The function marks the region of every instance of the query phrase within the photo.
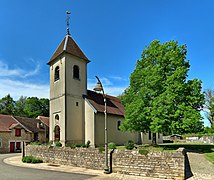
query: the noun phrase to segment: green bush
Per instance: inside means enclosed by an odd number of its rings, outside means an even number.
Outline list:
[[[30,145],[42,145],[42,143],[38,141],[33,141],[35,142],[31,142]]]
[[[70,147],[71,149],[75,149],[76,148],[76,144],[66,144],[66,147]]]
[[[148,150],[144,149],[139,149],[139,153],[143,155],[146,155],[150,152]]]
[[[27,163],[43,163],[43,160],[42,160],[38,158],[36,158],[32,156],[26,156],[22,158],[22,162]]]
[[[135,146],[134,147],[134,142],[131,140],[130,140],[126,143],[125,144],[125,148],[128,150],[132,150]]]
[[[90,146],[90,141],[88,140],[86,144],[86,148],[89,148]]]
[[[113,150],[116,149],[116,144],[114,142],[110,142],[108,145],[108,148]]]
[[[99,153],[101,153],[105,151],[105,148],[103,146],[99,146],[101,147],[98,147]]]
[[[56,143],[55,141],[55,146],[58,147],[62,147],[62,145],[58,140]]]

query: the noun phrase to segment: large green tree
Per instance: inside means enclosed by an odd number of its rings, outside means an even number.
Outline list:
[[[171,41],[161,44],[159,41],[155,40],[144,50],[140,60],[138,60],[134,71],[130,77],[130,86],[125,91],[122,96],[122,101],[125,106],[125,120],[121,128],[130,131],[145,132],[149,131],[160,132],[165,134],[178,133],[188,133],[201,131],[203,128],[200,112],[204,102],[204,96],[201,92],[201,81],[197,79],[187,80],[187,75],[190,65],[188,61],[186,61],[186,56],[187,50],[186,45],[179,46],[177,41]]]
[[[48,104],[46,106],[45,103],[49,102],[49,100],[45,101],[44,101],[43,97],[42,99],[40,99],[36,97],[28,97],[26,101],[24,109],[24,113],[27,114],[28,117],[35,118],[40,115],[44,115],[48,116],[49,113],[47,113],[47,111],[49,112]]]
[[[205,90],[205,105],[204,110],[206,113],[207,118],[209,121],[211,125],[211,127],[213,127],[214,129],[214,90],[210,89],[206,89],[208,90]]]
[[[9,115],[13,115],[15,110],[15,102],[11,96],[10,95],[9,93],[8,95],[7,95],[0,100],[0,113],[3,114]]]
[[[15,102],[15,115],[18,116],[24,117],[29,116],[24,112],[25,104],[26,106],[27,97],[22,96],[16,101]]]

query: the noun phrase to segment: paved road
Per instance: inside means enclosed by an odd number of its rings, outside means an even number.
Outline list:
[[[84,180],[89,179],[96,176],[82,174],[72,173],[57,172],[53,171],[48,171],[44,170],[34,169],[19,167],[8,165],[3,162],[3,158],[4,159],[15,155],[13,154],[0,154],[0,180],[50,180]]]

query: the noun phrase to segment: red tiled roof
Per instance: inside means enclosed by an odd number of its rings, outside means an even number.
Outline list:
[[[48,63],[50,65],[52,61],[54,61],[58,56],[64,52],[66,52],[70,54],[85,60],[88,61],[89,61],[88,59],[76,43],[72,38],[70,35],[66,35],[62,42],[60,44],[51,58]]]
[[[112,96],[107,95],[107,113],[110,114],[122,116],[124,116],[124,107],[121,102],[119,98]],[[87,93],[88,94],[84,96],[95,109],[99,112],[104,112],[105,107],[104,104],[103,95],[95,92],[93,91],[88,90]]]
[[[45,125],[49,127],[49,117],[42,116],[38,116],[37,119],[41,120]]]
[[[30,131],[35,133],[37,132],[44,131],[43,129],[39,128],[38,127],[38,123],[40,123],[42,122],[38,119],[29,118],[25,117],[14,116],[15,119],[26,128]]]
[[[14,118],[12,116],[8,115],[4,115],[0,114],[0,131],[10,131],[10,129],[9,129],[11,125],[17,123],[16,119],[15,121]]]

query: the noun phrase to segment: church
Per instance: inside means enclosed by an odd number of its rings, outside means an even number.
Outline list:
[[[103,145],[104,143],[104,133],[105,129],[104,122],[104,112],[105,108],[103,95],[87,89],[87,66],[90,61],[89,60],[71,36],[69,32],[69,28],[67,28],[67,33],[62,41],[50,59],[48,63],[50,67],[50,111],[49,134],[50,141],[60,141],[64,147],[66,143],[73,144],[82,144],[90,141],[92,146]],[[124,108],[119,98],[108,95],[106,96],[107,106],[107,118],[108,138],[108,142],[113,142],[118,145],[124,145],[129,139],[137,143],[140,137],[138,133],[124,132],[119,129],[119,127],[124,119]],[[152,138],[156,138],[156,142],[158,143],[162,141],[162,135],[153,133],[141,134],[142,143],[152,143]]]

